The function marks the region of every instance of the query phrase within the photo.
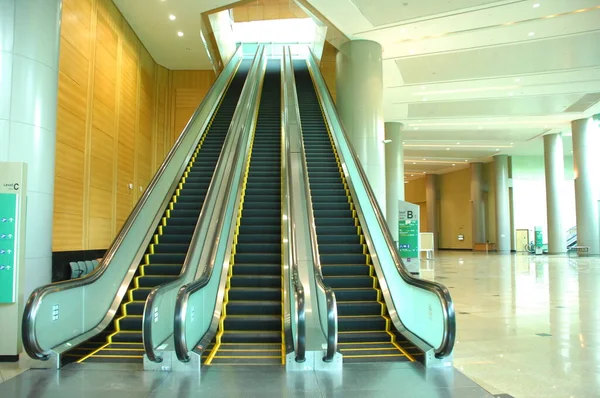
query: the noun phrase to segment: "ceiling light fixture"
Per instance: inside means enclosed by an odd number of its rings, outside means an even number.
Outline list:
[[[539,8],[540,6],[540,4],[539,3],[535,3],[534,5],[533,3],[533,8]]]
[[[419,127],[414,127],[414,130],[419,130]]]
[[[521,79],[519,78],[517,78],[513,81],[518,82],[520,82]]]
[[[425,161],[428,159],[424,158],[421,160]]]
[[[515,94],[513,92],[509,92],[508,95],[508,96],[512,96]]]
[[[421,100],[423,101],[427,101],[427,98],[425,97]]]
[[[457,165],[456,164],[452,164],[453,167]]]
[[[528,36],[530,36],[530,37],[535,35],[535,32],[530,32],[529,31]]]
[[[500,149],[496,148],[496,151],[500,151]]]
[[[449,149],[451,148],[446,148],[447,151],[451,150]]]
[[[172,21],[176,20],[176,16],[172,14],[170,14],[169,17],[170,20]]]
[[[416,162],[413,162],[413,165],[416,165]]]
[[[458,145],[460,145],[460,142],[455,143]]]
[[[411,177],[414,177],[414,174],[411,174]]]
[[[467,162],[469,161],[465,159],[464,161]]]
[[[393,141],[390,139],[384,139],[383,142],[385,144],[391,143]]]
[[[484,128],[482,126],[478,126],[478,129],[481,130]]]
[[[184,33],[182,31],[178,31],[180,32],[177,32],[177,35],[180,37],[184,36]]]

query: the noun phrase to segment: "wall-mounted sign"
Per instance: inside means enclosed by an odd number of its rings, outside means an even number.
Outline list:
[[[17,214],[18,196],[14,194],[0,193],[0,303],[13,303],[16,301],[17,279],[16,267],[18,254],[16,248],[16,227],[18,224]]]

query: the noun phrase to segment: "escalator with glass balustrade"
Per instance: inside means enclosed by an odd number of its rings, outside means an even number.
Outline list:
[[[423,354],[396,331],[388,313],[349,189],[330,133],[305,60],[295,60],[294,66],[299,108],[313,210],[315,220],[319,255],[325,284],[332,288],[337,299],[339,348],[345,363],[363,362],[413,361]]]
[[[261,94],[257,119],[238,215],[219,328],[213,342],[203,351],[203,364],[208,365],[279,365],[284,364],[285,352],[283,337],[282,292],[281,177],[281,83],[280,60],[273,59],[268,61]]]
[[[184,173],[140,264],[111,326],[94,338],[71,350],[64,355],[64,361],[83,363],[99,362],[142,363],[144,349],[142,341],[142,321],[145,301],[152,288],[173,281],[180,273],[219,157],[252,60],[244,60],[231,80],[229,86],[202,137]]]

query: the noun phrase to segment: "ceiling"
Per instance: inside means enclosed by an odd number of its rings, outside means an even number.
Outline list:
[[[494,154],[525,155],[543,155],[543,134],[565,132],[565,155],[571,154],[570,121],[600,113],[600,15],[600,0],[307,0],[310,4],[350,39],[375,40],[383,45],[384,101],[385,120],[404,123],[405,169],[408,177],[425,173],[444,173],[467,165],[473,161],[488,161]],[[200,14],[231,2],[226,0],[114,0],[117,5],[157,62],[172,69],[212,69],[198,33],[200,29]],[[178,17],[174,22],[167,19],[170,12]],[[178,29],[186,32],[182,38],[176,36]]]

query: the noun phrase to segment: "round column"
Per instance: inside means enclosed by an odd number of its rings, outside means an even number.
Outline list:
[[[576,120],[572,122],[573,159],[574,165],[577,232],[577,245],[582,246],[589,246],[588,254],[600,254],[599,246],[598,215],[598,196],[597,181],[598,163],[596,159],[600,133],[599,121],[592,118]]]
[[[426,174],[426,200],[427,222],[427,228],[428,232],[432,232],[434,235],[434,249],[439,249],[439,239],[438,232],[439,228],[438,201],[438,176],[434,174]]]
[[[548,246],[549,254],[564,253],[566,249],[565,232],[562,224],[561,203],[561,197],[564,178],[564,157],[562,136],[559,132],[558,134],[544,135],[544,151],[545,171],[546,193],[547,216]]]
[[[471,205],[472,227],[472,243],[474,248],[476,243],[485,243],[486,238],[485,230],[484,207],[482,192],[482,162],[470,163],[471,179],[470,189],[471,193]]]
[[[26,226],[25,297],[35,288],[51,281],[54,180],[58,75],[61,11],[61,0],[2,0],[0,7],[0,161],[25,162],[28,168],[27,221]]]
[[[498,155],[494,157],[495,184],[496,200],[496,230],[497,250],[501,252],[504,251],[510,251],[510,212],[508,178],[508,155]]]
[[[398,201],[405,199],[404,178],[404,170],[402,138],[402,134],[403,124],[389,122],[385,124],[385,175],[386,181],[385,185],[386,189],[386,220],[394,241],[398,243]]]
[[[386,210],[385,165],[383,101],[382,47],[379,43],[366,40],[353,40],[342,45],[336,59],[336,71],[337,107],[342,123],[366,173],[372,188],[382,210]]]

